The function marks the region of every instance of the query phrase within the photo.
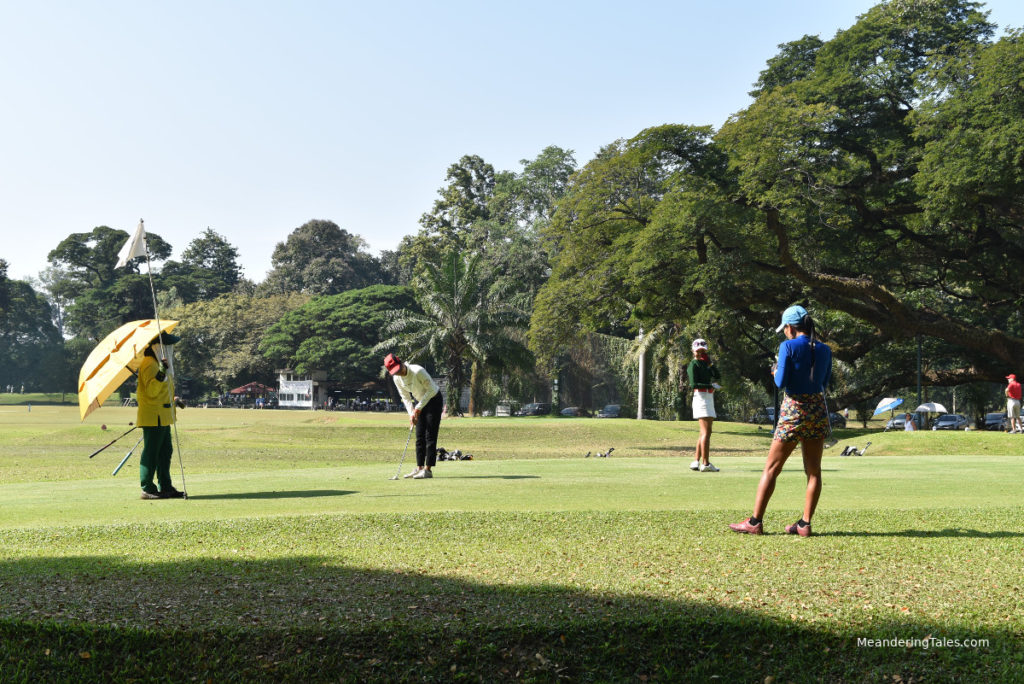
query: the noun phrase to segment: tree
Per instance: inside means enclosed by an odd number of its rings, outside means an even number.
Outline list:
[[[447,404],[449,415],[461,415],[459,401],[469,368],[475,370],[474,380],[482,382],[481,369],[488,361],[515,357],[517,344],[513,330],[526,324],[527,314],[500,289],[491,288],[480,278],[480,255],[463,256],[451,251],[440,264],[428,263],[425,273],[414,284],[416,298],[422,314],[407,309],[394,311],[384,331],[389,336],[375,347],[376,353],[394,349],[412,361],[433,359],[439,364],[447,378]],[[475,385],[470,394],[480,393]]]
[[[7,279],[7,262],[0,259],[0,386],[14,385],[35,391],[54,388],[59,380],[62,363],[63,341],[53,321],[49,306],[44,296],[34,290],[27,282]]]
[[[380,379],[381,358],[374,350],[388,321],[388,312],[395,310],[419,312],[411,287],[376,285],[339,294],[314,298],[299,308],[286,314],[270,327],[260,343],[260,349],[264,357],[277,368],[292,368],[303,375],[317,370],[326,371],[333,382],[354,387]]]
[[[530,339],[535,351],[557,349],[580,321],[584,330],[652,328],[664,322],[718,341],[737,359],[758,360],[778,343],[771,332],[779,311],[795,301],[811,306],[839,361],[852,371],[843,402],[913,384],[915,366],[889,364],[884,359],[906,358],[921,335],[935,354],[925,383],[952,384],[991,379],[1024,355],[1019,305],[1024,287],[1019,270],[998,267],[1019,252],[1019,115],[1022,97],[1015,80],[1020,64],[1016,36],[990,45],[991,28],[976,3],[959,0],[881,3],[829,42],[808,38],[782,46],[756,86],[754,103],[712,134],[697,136],[681,148],[681,126],[647,130],[632,140],[607,147],[576,176],[548,231],[553,275],[538,297]],[[763,363],[739,362],[744,378],[763,377]]]
[[[175,348],[178,377],[190,381],[193,395],[225,391],[253,380],[271,385],[275,380],[275,367],[260,351],[260,345],[267,330],[285,315],[307,303],[311,297],[297,293],[261,297],[246,293],[233,292],[209,301],[194,302],[166,312],[166,318],[181,321],[175,332],[183,339]]]
[[[73,233],[47,255],[51,266],[58,275],[60,297],[71,300],[64,310],[64,321],[67,332],[95,340],[101,339],[104,334],[124,322],[153,317],[153,305],[148,276],[140,274],[140,267],[146,258],[136,258],[120,269],[116,269],[117,254],[130,236],[124,231],[101,226],[88,233]],[[162,260],[171,255],[172,247],[155,233],[147,233],[146,240],[152,260]]]
[[[361,237],[349,233],[332,222],[323,220],[311,220],[293,231],[284,243],[278,243],[272,255],[272,269],[263,285],[267,291],[278,294],[298,292],[310,295],[329,295],[382,283],[385,276],[378,260],[366,251],[366,243]]]
[[[180,262],[172,261],[166,262],[161,270],[161,279],[167,288],[174,286],[185,302],[212,299],[232,291],[242,280],[242,270],[237,261],[239,251],[223,237],[208,227],[199,238],[194,239],[184,251]]]

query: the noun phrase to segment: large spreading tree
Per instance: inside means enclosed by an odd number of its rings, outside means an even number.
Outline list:
[[[1024,109],[1021,38],[1016,32],[992,43],[993,29],[977,2],[894,0],[877,5],[828,42],[810,36],[782,46],[755,84],[754,102],[716,130],[664,125],[607,146],[574,179],[547,232],[554,273],[538,297],[531,332],[533,348],[542,353],[574,337],[577,322],[592,330],[672,329],[680,339],[698,334],[715,340],[737,374],[764,379],[764,363],[779,341],[772,333],[779,311],[796,301],[809,305],[840,359],[841,400],[856,401],[916,382],[915,345],[920,339],[926,362],[924,382],[935,386],[999,380],[1024,357],[1024,326],[1021,319],[1024,277],[1012,264],[1024,248],[1021,225],[1021,113]]]

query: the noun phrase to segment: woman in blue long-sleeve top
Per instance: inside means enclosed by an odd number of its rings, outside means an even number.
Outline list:
[[[753,515],[748,519],[729,526],[736,532],[758,534],[763,532],[762,519],[784,464],[799,442],[801,446],[807,482],[803,518],[785,528],[786,533],[811,536],[811,519],[815,511],[821,491],[821,463],[825,440],[829,431],[829,419],[824,398],[824,390],[831,377],[832,353],[827,345],[815,339],[814,321],[801,305],[788,307],[776,332],[783,332],[787,339],[780,345],[774,378],[777,387],[785,390],[778,423],[756,494]]]

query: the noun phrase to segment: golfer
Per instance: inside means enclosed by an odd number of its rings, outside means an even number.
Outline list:
[[[713,421],[717,417],[714,402],[714,392],[719,386],[715,381],[720,379],[719,371],[710,358],[706,341],[699,337],[692,342],[692,351],[695,358],[687,365],[687,375],[689,383],[693,390],[693,398],[692,405],[694,418],[699,421],[699,435],[695,450],[695,459],[690,465],[691,470],[703,472],[719,472],[709,459],[709,450]]]
[[[1005,392],[1007,399],[1007,416],[1009,424],[1009,432],[1014,433],[1019,433],[1024,432],[1024,427],[1021,420],[1021,408],[1022,388],[1020,383],[1016,379],[1015,374],[1009,374],[1006,378],[1008,383]]]
[[[184,498],[184,494],[173,487],[170,472],[173,449],[171,426],[175,420],[175,406],[183,408],[183,404],[174,397],[173,381],[167,374],[166,358],[158,361],[157,353],[162,353],[161,344],[165,347],[176,344],[180,339],[177,335],[161,332],[159,338],[146,348],[138,373],[137,400],[138,407],[136,424],[143,429],[144,446],[140,459],[141,499],[154,499]],[[154,476],[158,486],[154,484]]]
[[[760,535],[763,531],[762,520],[783,466],[797,444],[801,443],[803,460],[807,481],[803,518],[785,528],[785,532],[806,537],[811,535],[811,521],[821,492],[821,462],[825,439],[830,431],[823,390],[830,380],[832,360],[831,349],[815,339],[814,321],[803,307],[797,305],[787,308],[776,332],[784,332],[787,339],[780,345],[774,377],[776,386],[785,390],[777,426],[755,498],[753,515],[741,522],[729,525],[734,532]]]
[[[432,468],[436,463],[437,441],[443,406],[442,399],[437,385],[425,369],[419,365],[403,363],[395,354],[388,354],[384,360],[385,367],[392,376],[404,404],[410,417],[410,424],[416,428],[416,468],[404,476],[405,478],[422,479],[432,478]]]

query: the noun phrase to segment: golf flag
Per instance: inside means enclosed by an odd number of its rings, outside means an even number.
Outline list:
[[[118,253],[119,259],[114,268],[120,268],[126,265],[130,259],[138,257],[143,257],[147,256],[147,249],[145,239],[145,231],[141,218],[139,224],[135,232],[129,239]]]

